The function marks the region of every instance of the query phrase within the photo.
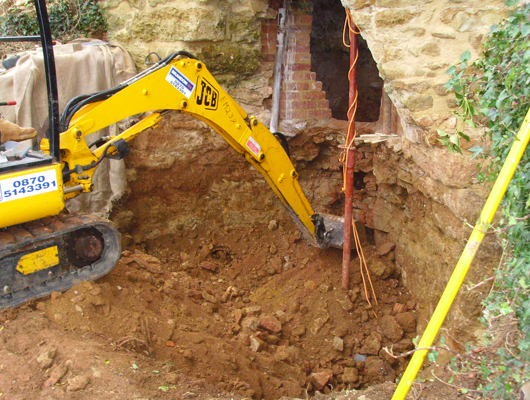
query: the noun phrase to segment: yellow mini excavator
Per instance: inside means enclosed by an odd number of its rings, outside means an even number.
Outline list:
[[[170,55],[129,80],[112,89],[74,98],[66,105],[63,113],[59,117],[55,65],[45,0],[34,0],[41,32],[40,36],[18,37],[18,40],[41,40],[48,88],[49,129],[46,138],[40,142],[40,151],[29,152],[24,158],[0,164],[0,308],[11,307],[30,299],[46,296],[54,291],[63,291],[82,281],[96,279],[110,272],[121,256],[120,235],[109,221],[89,215],[68,214],[63,212],[65,200],[93,190],[92,176],[104,157],[123,158],[129,151],[127,142],[148,129],[154,129],[167,112],[175,110],[192,115],[208,124],[261,173],[287,209],[307,240],[313,245],[322,248],[330,246],[341,248],[343,239],[343,221],[337,217],[315,214],[298,183],[298,175],[287,154],[285,137],[273,134],[253,116],[248,114],[223,90],[202,62],[184,50]],[[130,116],[152,111],[144,119],[115,137],[107,137],[89,145],[85,140],[86,136]]]

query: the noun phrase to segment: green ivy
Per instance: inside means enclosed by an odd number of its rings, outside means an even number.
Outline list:
[[[476,126],[477,122],[485,124],[485,141],[489,146],[476,146],[470,149],[474,157],[481,157],[486,168],[480,168],[479,180],[494,181],[506,158],[530,105],[530,3],[512,10],[502,23],[492,28],[484,46],[484,53],[475,61],[470,63],[470,52],[463,53],[460,62],[446,71],[452,76],[445,87],[454,91],[459,110],[455,114],[461,123],[454,134],[439,131],[440,141],[453,151],[461,151],[458,138],[468,136],[462,133],[465,125]],[[505,244],[505,261],[497,270],[494,285],[484,304],[483,322],[489,329],[490,348],[482,354],[480,364],[487,367],[481,369],[479,376],[481,399],[516,399],[516,393],[522,382],[530,380],[530,174],[530,151],[526,150],[502,202],[502,217],[497,234]],[[516,1],[510,0],[506,4],[515,6]],[[462,365],[464,369],[473,367]]]
[[[107,23],[97,0],[56,0],[48,3],[48,12],[51,29],[54,39],[61,41],[65,41],[82,36],[101,37],[107,32]],[[35,12],[31,2],[21,5],[13,5],[5,14],[0,16],[0,36],[15,36],[38,35],[39,30]]]

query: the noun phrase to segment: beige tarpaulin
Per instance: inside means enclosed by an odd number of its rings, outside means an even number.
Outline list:
[[[56,46],[54,51],[56,64],[59,98],[59,107],[61,113],[69,100],[78,95],[96,92],[113,87],[133,76],[136,72],[134,64],[127,52],[118,45],[102,42],[79,41],[75,44]],[[18,60],[16,67],[11,69],[0,75],[0,101],[16,100],[17,106],[1,107],[0,110],[6,119],[25,127],[33,126],[39,133],[39,137],[43,137],[48,125],[48,111],[46,83],[43,60],[41,51],[27,52]],[[123,161],[113,160],[105,160],[100,164],[94,177],[95,191],[89,194],[83,194],[67,202],[67,208],[71,211],[79,211],[105,215],[110,212],[112,201],[118,199],[124,193],[126,186],[124,166]],[[118,128],[114,125],[88,137],[88,142],[104,135],[115,135]]]

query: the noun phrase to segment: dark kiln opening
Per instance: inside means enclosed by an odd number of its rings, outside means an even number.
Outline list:
[[[313,19],[310,46],[312,71],[316,72],[317,80],[322,82],[334,119],[347,120],[349,82],[348,81],[349,59],[349,48],[345,47],[342,39],[345,16],[345,9],[338,0],[313,0]],[[379,75],[378,69],[366,42],[361,35],[358,35],[358,43],[359,55],[357,63],[357,84],[359,101],[356,116],[356,121],[363,122],[374,122],[379,120],[383,82]]]

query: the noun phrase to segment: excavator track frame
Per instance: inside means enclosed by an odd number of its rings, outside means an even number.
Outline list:
[[[119,260],[121,253],[121,245],[120,234],[110,221],[92,215],[74,214],[60,214],[60,215],[9,227],[0,230],[0,274],[4,281],[4,287],[0,288],[0,309],[16,306],[28,300],[43,297],[55,292],[64,291],[81,282],[100,278],[110,272]],[[89,244],[84,243],[76,249],[77,240],[86,240],[85,231],[92,239]],[[30,268],[24,266],[24,260],[31,257]],[[82,253],[78,254],[80,248]]]

